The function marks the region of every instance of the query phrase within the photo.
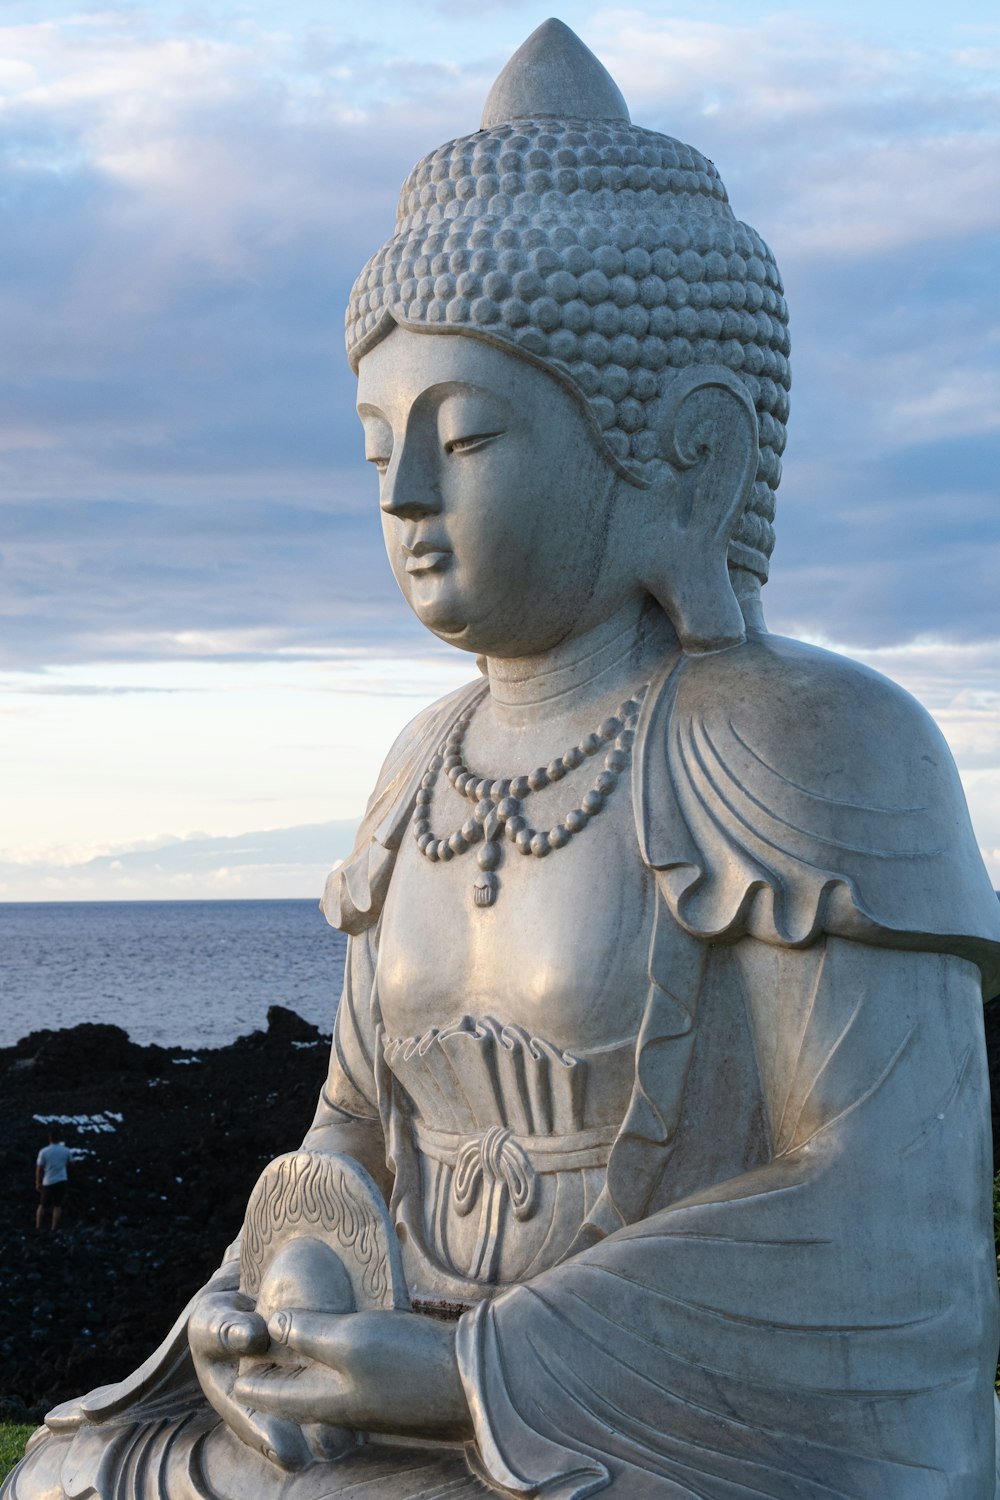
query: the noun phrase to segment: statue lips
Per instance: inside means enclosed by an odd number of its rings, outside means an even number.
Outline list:
[[[450,548],[441,546],[431,541],[421,541],[411,546],[403,545],[402,550],[405,555],[405,571],[410,575],[444,570],[453,554]]]

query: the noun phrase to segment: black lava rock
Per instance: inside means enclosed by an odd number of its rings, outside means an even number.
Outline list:
[[[240,1228],[247,1199],[259,1174],[274,1155],[298,1146],[310,1124],[327,1066],[328,1040],[293,1012],[273,1006],[266,1033],[255,1033],[224,1048],[195,1051],[138,1046],[117,1026],[83,1025],[60,1032],[39,1031],[0,1053],[0,1169],[6,1188],[0,1240],[0,1420],[36,1421],[54,1404],[129,1374],[153,1350],[192,1294],[203,1284]],[[49,1129],[33,1117],[62,1117],[65,1143],[82,1153],[73,1167],[60,1230],[35,1230],[34,1163]]]

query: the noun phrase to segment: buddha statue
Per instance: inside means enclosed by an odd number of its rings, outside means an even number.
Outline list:
[[[404,183],[394,234],[358,276],[347,313],[347,340],[388,555],[405,600],[434,636],[478,658],[479,673],[404,729],[381,770],[352,854],[328,880],[323,910],[351,941],[327,1078],[307,1140],[266,1169],[231,1253],[140,1371],[53,1412],[2,1492],[6,1500],[304,1500],[616,1495],[624,1500],[988,1500],[997,1490],[994,1380],[998,1327],[982,994],[1000,975],[1000,918],[947,747],[927,713],[891,682],[844,658],[767,633],[761,609],[788,410],[788,314],[774,257],[757,234],[735,218],[715,167],[690,146],[633,125],[615,83],[569,30],[551,20],[532,35],[492,87],[480,130],[427,155]]]

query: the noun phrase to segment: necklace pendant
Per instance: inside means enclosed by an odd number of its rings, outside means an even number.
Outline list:
[[[482,824],[484,837],[487,842],[495,841],[502,830],[502,822],[494,807],[485,817]]]
[[[474,902],[477,907],[484,907],[491,906],[495,902],[499,885],[498,876],[492,871],[482,871],[477,876],[474,882],[473,889]]]

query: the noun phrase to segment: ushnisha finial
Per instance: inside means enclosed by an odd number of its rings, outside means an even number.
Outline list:
[[[629,111],[620,90],[599,60],[565,23],[553,18],[540,25],[513,55],[492,86],[484,108],[480,128],[484,130],[516,119],[545,118],[631,121]]]

